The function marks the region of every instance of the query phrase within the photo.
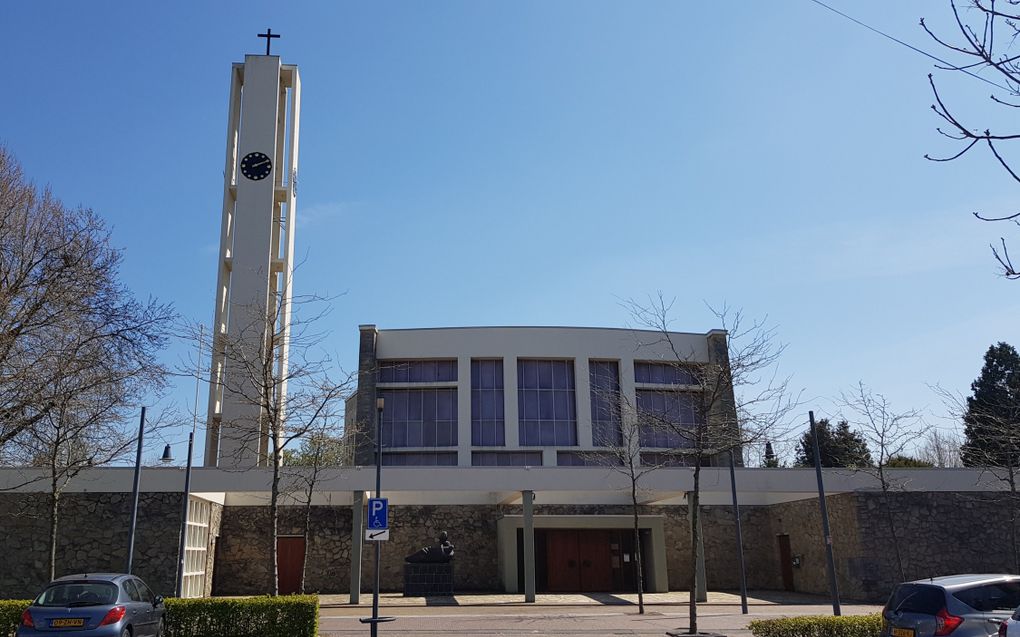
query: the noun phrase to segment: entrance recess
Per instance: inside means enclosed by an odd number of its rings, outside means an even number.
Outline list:
[[[534,544],[533,559],[535,588],[544,592],[633,592],[636,588],[637,565],[635,553],[632,515],[539,515],[534,517]],[[499,568],[505,592],[524,592],[525,551],[524,546],[524,518],[519,515],[505,515],[497,521],[497,540],[499,547]],[[642,515],[639,519],[645,592],[667,592],[668,586],[664,525],[665,517],[658,515]]]
[[[633,532],[625,529],[549,529],[536,535],[536,543],[541,543],[544,538],[545,552],[546,590],[550,592],[610,592],[633,591],[636,587],[636,565],[633,546]]]

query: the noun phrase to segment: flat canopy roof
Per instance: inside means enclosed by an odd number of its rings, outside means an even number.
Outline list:
[[[384,467],[382,471],[382,492],[394,504],[510,504],[520,502],[520,491],[535,491],[537,504],[629,504],[630,479],[616,471],[602,467]],[[815,497],[818,489],[814,469],[784,469],[736,468],[738,498],[742,505],[766,505]],[[267,505],[272,478],[271,469],[232,470],[195,467],[192,478],[192,494],[229,505]],[[988,469],[902,469],[885,471],[894,491],[968,492],[1005,490],[1005,485]],[[375,482],[374,466],[320,469],[313,501],[318,504],[349,505],[355,491],[372,492]],[[639,499],[644,504],[685,505],[685,494],[694,488],[692,468],[660,468],[644,476],[639,483]],[[134,468],[112,467],[85,470],[69,484],[65,492],[131,492]],[[877,477],[865,471],[845,469],[824,469],[826,495],[851,492],[881,490]],[[0,470],[0,491],[47,492],[49,484],[45,468],[4,468]],[[183,467],[142,467],[139,489],[144,492],[182,492],[185,473]],[[715,467],[701,469],[702,504],[719,505],[731,503],[729,469]],[[282,491],[301,491],[303,468],[285,466]],[[285,499],[285,504],[293,504],[302,499],[300,495]]]

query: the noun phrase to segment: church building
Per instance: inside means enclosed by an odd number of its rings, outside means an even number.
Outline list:
[[[828,593],[825,550],[814,469],[756,469],[740,467],[740,452],[712,456],[701,474],[702,542],[694,556],[688,506],[693,480],[684,426],[737,427],[732,387],[717,387],[721,397],[703,414],[697,368],[728,365],[726,332],[663,332],[593,327],[469,327],[390,329],[360,326],[357,392],[346,404],[345,422],[354,447],[349,463],[322,473],[307,508],[294,496],[286,496],[280,513],[276,577],[281,593],[296,592],[303,576],[306,591],[347,594],[354,604],[375,579],[367,531],[366,500],[379,494],[389,499],[389,538],[382,540],[381,583],[383,591],[404,591],[404,559],[446,531],[456,548],[453,564],[454,592],[510,592],[529,602],[542,592],[633,592],[640,562],[645,591],[686,590],[696,567],[711,590],[737,590],[742,554],[750,589]],[[298,68],[269,53],[248,56],[230,69],[219,260],[217,266],[204,466],[193,469],[187,496],[183,468],[145,467],[141,472],[134,570],[159,594],[172,594],[181,576],[181,596],[266,594],[273,585],[270,491],[273,445],[265,405],[284,403],[286,385],[257,386],[249,366],[268,362],[278,377],[286,377],[296,220],[301,84]],[[826,469],[824,477],[840,591],[849,599],[881,599],[900,576],[890,557],[891,542],[900,542],[907,577],[1010,569],[1006,550],[1009,518],[1001,514],[1003,487],[991,471],[918,469],[888,472],[899,487],[885,499],[869,473]],[[85,470],[65,490],[57,542],[58,574],[123,570],[126,561],[134,469],[128,466]],[[0,597],[32,596],[48,579],[49,542],[44,469],[0,467],[0,524],[7,562],[0,572]],[[613,458],[629,419],[642,413],[673,426],[639,431],[638,463],[656,467],[639,482],[636,541],[630,481]],[[382,490],[375,487],[376,445],[381,446]],[[895,508],[899,529],[894,537],[887,525],[889,505]],[[269,357],[252,362],[237,353],[263,351]],[[185,526],[183,565],[177,562],[181,526]]]

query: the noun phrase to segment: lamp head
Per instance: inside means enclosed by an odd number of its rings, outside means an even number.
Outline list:
[[[174,459],[172,452],[171,446],[170,444],[166,444],[161,458],[161,462],[165,464],[170,464]]]
[[[376,401],[376,406],[377,410],[381,410],[380,411],[384,409],[385,399],[381,397],[379,397]]]

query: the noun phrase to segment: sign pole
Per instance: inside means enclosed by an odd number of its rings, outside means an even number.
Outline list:
[[[381,498],[381,460],[382,456],[381,433],[381,423],[384,407],[384,398],[377,398],[377,416],[375,426],[376,458],[376,480],[374,497],[369,500],[369,520],[365,538],[374,542],[374,562],[375,566],[372,614],[372,618],[361,618],[359,622],[370,624],[370,637],[378,637],[378,623],[394,621],[395,617],[379,617],[379,608],[380,574],[381,550],[381,540],[388,539],[388,508],[385,500]],[[374,528],[378,528],[380,518],[383,529],[374,534],[369,531]],[[377,517],[381,512],[381,518]]]
[[[813,452],[816,471],[820,509],[822,521],[824,541],[826,552],[830,591],[832,599],[833,616],[841,616],[838,586],[833,555],[832,540],[827,511],[821,465],[820,451],[813,411],[809,411],[809,418],[811,434],[813,441]]]

